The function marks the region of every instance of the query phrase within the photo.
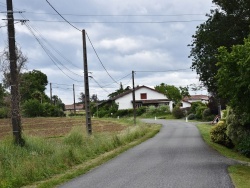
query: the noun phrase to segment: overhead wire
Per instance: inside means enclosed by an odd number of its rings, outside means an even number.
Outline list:
[[[207,20],[171,20],[167,21],[66,21],[72,25],[71,23],[77,23],[75,24],[80,23],[91,24],[156,24],[173,23],[185,23],[198,22],[202,22]],[[36,22],[40,22],[57,23],[62,23],[65,21],[55,20],[31,20],[30,21]],[[74,27],[76,28],[75,25]]]
[[[89,35],[88,35],[86,31],[86,35],[96,55],[99,61],[106,72],[112,80],[118,84],[118,83],[109,73],[103,64],[98,54],[97,53],[96,49],[95,49],[91,40],[90,39]],[[46,1],[55,12],[65,21],[74,28],[79,31],[82,31],[79,29],[66,19],[56,10],[48,0],[46,0]]]
[[[49,42],[48,43],[48,39],[47,41],[44,36],[35,28],[34,27],[33,25],[32,27],[39,35],[42,40],[46,43],[59,55],[66,61],[72,65],[73,66],[79,69],[81,69],[73,63],[68,59],[58,50]],[[25,18],[23,14],[21,12],[21,16],[24,18]],[[83,77],[83,75],[81,75],[79,76]],[[74,74],[76,74],[75,72]]]
[[[86,35],[95,53],[99,61],[104,69],[108,75],[115,83],[119,84],[109,73],[105,67],[98,54],[94,46],[93,45],[93,44],[87,32],[86,31]]]
[[[181,71],[190,70],[190,68],[185,68],[187,69],[182,69],[168,70],[161,70],[163,71],[158,70],[154,71],[155,70],[148,71],[150,70],[140,71],[141,70],[138,71],[138,70],[134,72],[145,72],[145,73],[150,72],[176,72]]]
[[[56,58],[57,57],[53,55],[53,53],[48,50],[39,38],[35,33],[34,31],[36,31],[42,40],[46,42],[50,47],[60,55],[67,61],[67,59],[57,50],[43,37],[39,31],[30,25],[25,22],[25,25],[32,34],[34,37],[35,35],[36,40],[38,41],[37,39],[39,39],[39,41],[38,43],[41,45],[42,43],[43,49],[46,48],[46,52],[47,56],[49,52],[50,56],[51,57],[55,60],[54,62],[53,60],[54,64],[56,60],[57,64],[58,63],[66,69],[73,74],[78,76],[81,77],[85,77],[82,75],[80,75],[72,71],[68,68]],[[22,13],[21,16],[25,19],[26,19],[24,15]],[[72,62],[71,64],[73,65]],[[69,60],[68,62],[70,62]]]
[[[62,70],[57,64],[53,58],[53,56],[43,44],[41,41],[36,35],[31,28],[26,22],[25,24],[26,26],[31,33],[35,38],[39,44],[45,52],[47,55],[56,66],[62,73],[72,80],[78,82],[83,82],[78,80],[77,80],[71,77]]]
[[[74,28],[79,31],[81,32],[81,30],[76,27],[63,17],[52,5],[48,0],[45,1],[50,5],[50,6],[60,17]]]

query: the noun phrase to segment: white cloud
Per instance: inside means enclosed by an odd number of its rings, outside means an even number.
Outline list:
[[[211,7],[211,0],[179,0],[171,1],[159,0],[155,1],[149,0],[97,0],[87,1],[75,0],[71,1],[61,0],[60,2],[56,0],[50,0],[51,4],[68,20],[75,26],[81,30],[85,29],[92,42],[98,55],[106,69],[113,78],[118,79],[130,74],[132,70],[149,71],[185,69],[191,66],[191,61],[188,57],[190,48],[186,46],[191,42],[191,36],[195,33],[196,27],[206,19],[205,14],[208,13]],[[46,44],[46,48],[61,62],[56,64],[62,69],[62,71],[52,62],[29,31],[24,25],[16,24],[16,40],[29,59],[28,69],[38,69],[47,74],[50,83],[66,84],[68,86],[61,85],[53,90],[65,103],[72,103],[72,88],[73,84],[82,85],[84,81],[75,74],[82,74],[83,61],[82,38],[81,32],[72,27],[59,16],[55,12],[45,1],[37,1],[23,0],[21,1],[14,1],[14,8],[20,10],[26,10],[23,15],[31,21],[27,22],[39,33],[39,40],[42,35],[50,45]],[[195,72],[187,71],[182,72],[169,72],[165,73],[153,72],[136,72],[136,85],[147,85],[152,87],[162,82],[173,85],[186,85],[197,82],[197,77]],[[87,38],[87,51],[89,71],[93,72],[94,78],[103,86],[111,84],[103,89],[91,79],[90,82],[90,89],[92,94],[96,94],[102,99],[107,98],[108,93],[105,91],[112,92],[120,86],[113,82],[102,66]],[[7,36],[6,28],[0,28],[0,46],[3,50],[4,43],[8,39],[1,39]],[[131,84],[131,77],[127,77],[119,81],[125,84]],[[22,18],[20,14],[15,14],[15,18]],[[61,57],[54,49],[60,52],[65,58]],[[72,73],[63,67],[60,63],[72,71]],[[74,80],[82,80],[79,84]],[[1,14],[0,18],[5,18]],[[68,76],[64,75],[63,70]],[[83,89],[79,88],[77,92]]]

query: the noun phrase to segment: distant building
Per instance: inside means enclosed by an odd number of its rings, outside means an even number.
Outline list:
[[[192,95],[188,97],[184,97],[181,104],[181,108],[186,108],[191,107],[191,103],[196,102],[201,102],[205,104],[207,104],[209,101],[209,97],[206,95]]]
[[[74,104],[69,104],[71,105],[65,105],[65,111],[71,111],[69,112],[74,111]],[[75,106],[76,111],[83,110],[84,108],[84,104],[82,104],[76,103]]]
[[[139,86],[135,88],[135,104],[136,108],[138,108],[142,106],[150,106],[152,105],[158,107],[156,106],[163,105],[167,105],[170,107],[170,111],[172,111],[173,107],[173,102],[168,99],[165,95],[149,87],[145,86]],[[110,103],[114,102],[119,105],[118,110],[128,109],[132,109],[133,107],[133,90],[131,89],[108,100],[106,103]]]

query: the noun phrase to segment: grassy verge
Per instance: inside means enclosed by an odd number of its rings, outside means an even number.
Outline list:
[[[210,133],[211,125],[203,124],[198,124],[197,126],[202,136],[206,143],[215,149],[220,153],[225,156],[229,158],[231,158],[238,161],[248,162],[249,164],[250,160],[250,159],[246,157],[231,149],[229,149],[223,146],[212,142],[210,138]],[[228,170],[232,180],[236,188],[246,188],[250,187],[250,181],[249,176],[250,178],[250,166],[236,165],[232,166],[230,166]]]
[[[70,134],[65,137],[49,139],[45,140],[37,137],[25,137],[26,143],[25,147],[20,147],[13,145],[11,140],[6,140],[0,143],[0,187],[4,188],[19,187],[27,185],[33,185],[30,187],[53,187],[70,179],[86,172],[112,158],[122,152],[140,143],[156,134],[159,130],[160,126],[141,125],[139,126],[130,126],[124,131],[117,133],[96,133],[89,137],[82,131],[82,127],[74,129]]]

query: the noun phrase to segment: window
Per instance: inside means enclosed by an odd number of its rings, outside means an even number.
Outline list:
[[[141,99],[147,99],[147,93],[141,93],[140,96],[141,94]]]

